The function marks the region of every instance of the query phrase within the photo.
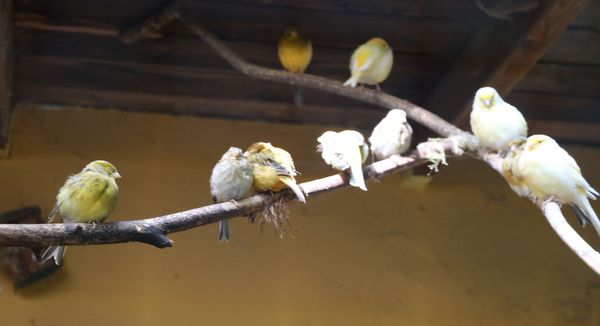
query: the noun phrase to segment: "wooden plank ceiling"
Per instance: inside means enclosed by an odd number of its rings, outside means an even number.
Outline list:
[[[67,0],[29,0],[14,2],[16,70],[14,80],[17,101],[64,105],[81,105],[90,107],[218,117],[332,125],[370,128],[382,117],[382,110],[352,100],[313,90],[305,90],[305,105],[299,108],[292,105],[293,86],[254,80],[237,73],[179,22],[170,23],[155,37],[127,46],[118,39],[118,30],[135,24],[169,2],[164,0],[113,0],[93,1]],[[518,35],[525,22],[539,14],[550,0],[514,1],[504,0],[505,7],[497,7],[498,1],[470,0],[417,1],[407,0],[360,1],[356,0],[304,1],[278,0],[215,0],[196,2],[197,15],[204,25],[246,59],[260,65],[277,68],[276,41],[287,25],[296,23],[313,39],[314,58],[307,72],[340,80],[348,78],[348,61],[353,48],[375,35],[385,38],[394,49],[395,61],[392,75],[381,86],[384,91],[420,104],[425,103],[477,32],[495,23]],[[560,38],[517,86],[509,97],[543,132],[560,131],[560,139],[600,144],[600,11],[599,1],[592,1],[590,5],[577,17]],[[572,126],[589,128],[597,136],[570,131]],[[453,120],[461,109],[447,111],[445,118]],[[464,97],[449,105],[459,106]]]

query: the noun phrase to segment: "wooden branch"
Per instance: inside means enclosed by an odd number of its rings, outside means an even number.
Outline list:
[[[8,145],[10,123],[12,106],[12,88],[13,66],[12,54],[13,50],[13,21],[12,14],[13,0],[0,1],[0,148],[4,148]]]
[[[238,201],[237,205],[230,202],[206,206],[190,210],[152,218],[137,220],[92,224],[87,223],[25,224],[16,225],[8,224],[0,224],[0,246],[15,246],[38,247],[50,245],[84,245],[135,242],[146,243],[160,248],[171,247],[173,242],[164,235],[182,231],[192,228],[217,222],[223,219],[243,216],[261,211],[272,200],[295,200],[295,196],[289,191],[283,191],[272,196],[260,194]],[[456,141],[451,138],[422,144],[408,156],[404,157],[394,156],[385,160],[376,162],[364,168],[365,179],[372,180],[391,173],[408,169],[428,162],[429,153],[440,149],[450,155],[459,155],[463,153],[455,147]],[[348,173],[340,173],[328,177],[300,184],[307,196],[311,196],[348,186]]]
[[[133,43],[143,38],[148,37],[148,35],[157,31],[166,24],[178,16],[180,5],[179,1],[172,1],[159,11],[143,21],[139,24],[123,32],[120,37],[123,42],[129,44]]]

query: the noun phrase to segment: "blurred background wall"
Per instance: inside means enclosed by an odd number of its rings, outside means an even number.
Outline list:
[[[368,185],[369,192],[347,189],[308,198],[308,205],[294,204],[291,208],[293,231],[281,240],[269,225],[250,224],[240,218],[232,222],[232,242],[219,245],[217,224],[171,235],[176,246],[162,250],[136,243],[69,248],[64,269],[27,288],[13,291],[9,278],[0,273],[0,320],[2,325],[188,325],[192,324],[217,325],[442,325],[600,325],[600,280],[563,244],[533,205],[513,194],[500,176],[478,160],[452,160],[425,187],[398,174]],[[0,212],[38,203],[46,216],[54,203],[56,192],[69,174],[78,172],[89,160],[108,159],[121,171],[119,203],[110,220],[134,219],[156,216],[210,204],[208,180],[213,165],[230,145],[245,148],[255,141],[269,141],[291,152],[304,181],[332,174],[315,151],[316,140],[325,127],[242,122],[110,111],[21,107],[16,110],[12,129],[10,158],[0,160]],[[568,147],[591,184],[600,187],[599,148]],[[583,230],[575,226],[595,248],[600,248],[600,241],[591,227]]]

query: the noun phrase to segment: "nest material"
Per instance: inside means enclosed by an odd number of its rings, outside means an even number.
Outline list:
[[[293,228],[290,222],[290,215],[288,209],[288,201],[283,198],[279,198],[271,201],[264,206],[262,214],[261,227],[266,223],[274,225],[275,230],[279,233],[280,239]]]

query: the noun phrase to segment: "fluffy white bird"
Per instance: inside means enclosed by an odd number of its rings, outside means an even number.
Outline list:
[[[471,129],[479,141],[481,146],[499,152],[505,151],[509,149],[510,143],[518,139],[527,137],[527,124],[522,114],[513,106],[505,102],[494,88],[490,87],[483,87],[478,90],[475,95],[470,116]]]
[[[253,169],[251,163],[244,157],[241,149],[234,147],[230,147],[214,167],[210,179],[210,190],[213,202],[218,203],[234,200],[238,200],[244,198],[251,189],[253,181]],[[220,221],[219,234],[219,240],[229,242],[229,221],[225,219]]]
[[[385,80],[391,71],[393,63],[393,52],[386,41],[380,38],[373,38],[368,41],[357,48],[352,54],[349,67],[351,72],[351,76],[344,84],[355,88],[358,83],[372,85],[377,85]]]
[[[336,170],[343,171],[350,169],[350,185],[357,187],[367,192],[362,171],[362,164],[366,159],[368,155],[369,149],[364,139],[363,135],[356,131],[352,130],[345,130],[340,132],[327,131],[320,136],[317,140],[320,144],[318,146],[318,150],[325,162]]]
[[[397,109],[394,109],[389,111],[385,118],[380,121],[373,130],[371,136],[369,137],[370,147],[374,160],[381,160],[396,154],[401,154],[407,151],[410,145],[412,134],[412,129],[407,120],[405,111]]]
[[[579,167],[574,159],[551,138],[545,135],[534,135],[529,137],[517,163],[516,173],[523,179],[524,183],[540,201],[555,200],[560,203],[575,206],[592,224],[600,235],[600,222],[590,203],[589,199],[595,199],[600,194],[588,184],[582,175]]]

